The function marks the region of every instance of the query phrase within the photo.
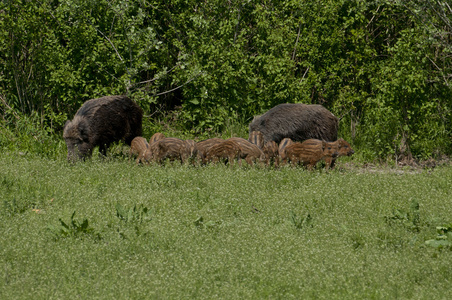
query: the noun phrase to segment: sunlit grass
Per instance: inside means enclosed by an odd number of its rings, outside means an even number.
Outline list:
[[[175,165],[165,166],[139,166],[120,158],[101,160],[96,158],[85,163],[69,164],[63,159],[52,159],[3,153],[0,157],[0,271],[0,299],[94,298],[111,299],[124,298],[220,298],[235,299],[252,298],[333,299],[394,298],[446,299],[451,296],[452,250],[427,247],[425,241],[436,237],[436,227],[452,223],[452,168],[448,166],[427,170],[370,170],[340,166],[331,172],[284,168],[279,170],[217,166],[197,167]],[[64,234],[63,223],[67,225],[69,234]],[[419,209],[413,208],[413,203],[418,203]]]

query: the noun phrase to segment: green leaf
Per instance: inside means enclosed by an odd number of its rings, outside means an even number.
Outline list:
[[[204,220],[202,216],[198,217],[194,222],[195,226],[200,227],[204,226],[203,225],[203,222]]]
[[[452,246],[452,242],[448,240],[443,240],[433,239],[425,242],[426,245],[436,248],[441,248],[448,247]]]

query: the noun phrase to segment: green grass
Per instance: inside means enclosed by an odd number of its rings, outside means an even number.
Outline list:
[[[135,165],[119,158],[92,161],[71,165],[62,159],[53,159],[5,152],[0,155],[0,299],[215,299],[278,299],[449,299],[452,295],[452,252],[450,248],[437,249],[424,244],[437,236],[436,227],[452,224],[452,166],[441,166],[433,170],[393,169],[364,169],[339,163],[338,169],[331,172],[284,168],[280,170],[215,166],[199,167],[172,165],[164,167]]]

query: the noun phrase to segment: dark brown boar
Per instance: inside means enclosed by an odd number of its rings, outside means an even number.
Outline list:
[[[207,152],[210,148],[211,147],[224,141],[223,139],[219,138],[211,138],[209,139],[203,140],[196,143],[197,153],[198,160],[201,162],[204,162]]]
[[[343,139],[339,139],[337,140],[338,141],[326,143],[329,145],[333,147],[334,147],[338,154],[336,157],[329,157],[325,158],[326,168],[334,168],[335,163],[336,159],[338,157],[345,156],[350,156],[354,154],[354,150],[353,150],[348,142]]]
[[[129,156],[132,157],[132,156],[137,157],[136,162],[138,165],[140,162],[144,162],[147,150],[149,149],[149,145],[145,138],[141,137],[136,137],[131,141],[131,146],[129,152]]]
[[[239,145],[240,149],[240,154],[239,158],[245,160],[249,165],[253,165],[255,161],[256,162],[263,162],[265,161],[265,157],[263,151],[256,145],[243,138],[235,137],[233,137],[226,140],[237,142],[236,143]],[[241,164],[241,161],[238,162]]]
[[[316,139],[328,141],[334,141],[337,139],[338,123],[338,118],[321,105],[314,105],[286,103],[280,104],[274,107],[261,116],[255,118],[249,125],[249,132],[258,131],[262,132],[264,139],[264,143],[272,140],[278,143],[284,138],[290,138],[294,141],[303,141],[309,139]]]
[[[210,162],[215,163],[221,160],[225,160],[232,166],[235,160],[240,156],[241,152],[240,147],[235,141],[231,140],[223,140],[223,141],[212,146],[208,149],[202,163]]]
[[[294,165],[301,164],[309,169],[313,169],[319,161],[323,159],[327,159],[330,157],[337,157],[337,150],[334,146],[330,145],[326,142],[315,139],[309,139],[301,143],[299,141],[289,145],[285,148],[286,155],[288,160],[292,162]]]
[[[249,133],[249,138],[248,140],[252,143],[256,145],[260,148],[263,149],[264,145],[264,138],[262,132],[258,131],[253,131]]]
[[[159,132],[158,132],[151,136],[151,137],[149,141],[149,144],[151,144],[157,141],[161,140],[165,138],[165,135]]]
[[[262,150],[264,154],[265,160],[268,167],[273,161],[273,164],[276,168],[279,164],[279,152],[278,145],[273,141],[269,141],[264,144],[264,145]]]
[[[68,160],[83,159],[91,157],[94,147],[99,146],[100,153],[105,156],[108,148],[113,142],[122,141],[129,145],[134,138],[142,135],[142,121],[143,111],[137,104],[127,97],[119,95],[120,96],[108,96],[86,101],[77,112],[71,121],[67,121],[64,127],[63,134],[68,150]]]
[[[278,149],[279,159],[281,163],[281,164],[285,164],[287,161],[286,153],[285,152],[285,148],[289,145],[295,143],[289,138],[284,138],[280,143]]]

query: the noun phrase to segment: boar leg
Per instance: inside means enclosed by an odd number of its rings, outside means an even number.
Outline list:
[[[332,157],[325,157],[324,159],[325,163],[325,167],[328,171],[328,169],[333,169],[334,167],[335,161],[336,159]]]

